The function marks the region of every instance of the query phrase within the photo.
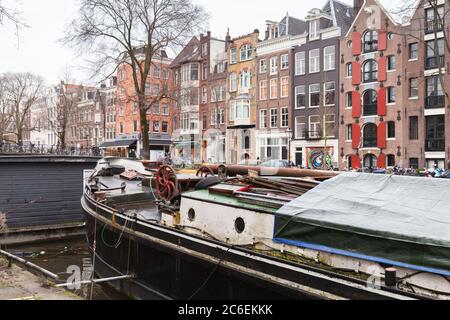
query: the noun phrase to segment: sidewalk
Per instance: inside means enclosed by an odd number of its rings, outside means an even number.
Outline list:
[[[38,277],[29,272],[18,267],[13,264],[12,268],[8,268],[8,264],[6,260],[0,257],[0,300],[83,300],[69,292],[56,288],[47,285],[46,280]]]

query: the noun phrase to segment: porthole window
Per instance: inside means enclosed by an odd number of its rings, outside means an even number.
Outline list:
[[[388,34],[388,38],[389,40],[393,40],[394,36],[394,33],[390,32]]]
[[[188,218],[190,222],[191,220],[191,222],[195,220],[196,216],[196,213],[194,209],[192,207],[188,212]]]
[[[245,222],[243,218],[237,218],[235,222],[235,228],[237,233],[240,234],[244,232],[246,227]]]
[[[350,48],[352,48],[352,41],[348,41],[347,43],[347,47]]]

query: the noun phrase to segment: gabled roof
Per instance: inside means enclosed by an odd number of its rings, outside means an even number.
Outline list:
[[[193,61],[192,62],[201,60],[200,59],[200,54],[199,50],[200,42],[198,38],[194,36],[189,42],[177,56],[174,60],[170,66],[171,68],[175,68],[187,62]]]
[[[386,4],[388,4],[388,0],[384,0],[385,5],[383,5],[381,1],[377,0],[370,0],[373,1],[375,5],[377,5],[393,24],[396,26],[400,25],[401,23],[394,18],[387,8]],[[361,15],[364,11],[365,6],[366,7],[368,0],[365,0],[360,11],[349,28],[347,32],[346,36],[348,36],[356,22]]]
[[[288,15],[280,22],[285,24],[288,19],[288,34],[291,35],[300,35],[306,32],[307,24],[304,20],[302,20]]]

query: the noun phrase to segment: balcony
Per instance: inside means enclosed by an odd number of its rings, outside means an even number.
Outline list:
[[[431,109],[444,108],[445,104],[445,96],[443,95],[437,95],[433,96],[429,96],[425,98],[425,108],[427,109]]]
[[[425,29],[425,33],[428,34],[436,33],[439,32],[443,31],[444,27],[443,22],[441,19],[438,19],[434,20],[426,21]]]
[[[425,60],[425,69],[427,70],[441,68],[445,67],[445,56],[440,56],[436,57],[427,57]]]
[[[376,104],[365,104],[363,107],[363,116],[367,117],[370,116],[377,116],[378,112],[378,105]]]
[[[427,139],[426,142],[426,152],[445,152],[445,139]]]

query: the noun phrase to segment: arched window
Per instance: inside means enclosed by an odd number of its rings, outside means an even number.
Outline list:
[[[363,68],[364,70],[364,82],[366,83],[370,82],[374,82],[378,81],[378,63],[373,59],[369,59],[371,60],[366,61]]]
[[[377,168],[377,157],[375,155],[369,154],[364,157],[364,167],[366,168],[373,169]]]
[[[364,92],[363,99],[363,115],[366,116],[375,116],[377,115],[378,101],[378,96],[376,91],[374,90],[368,90]]]
[[[363,148],[376,148],[378,144],[377,133],[377,127],[374,123],[369,123],[364,126],[363,135]]]
[[[353,73],[352,66],[353,68],[353,64],[351,63],[347,63],[346,66],[346,77],[352,77]]]
[[[363,38],[364,44],[364,52],[366,53],[373,52],[378,50],[378,32],[373,30],[372,30],[365,33]]]
[[[241,47],[240,52],[241,61],[245,61],[251,59],[252,55],[253,48],[252,47],[250,44],[246,44]]]

